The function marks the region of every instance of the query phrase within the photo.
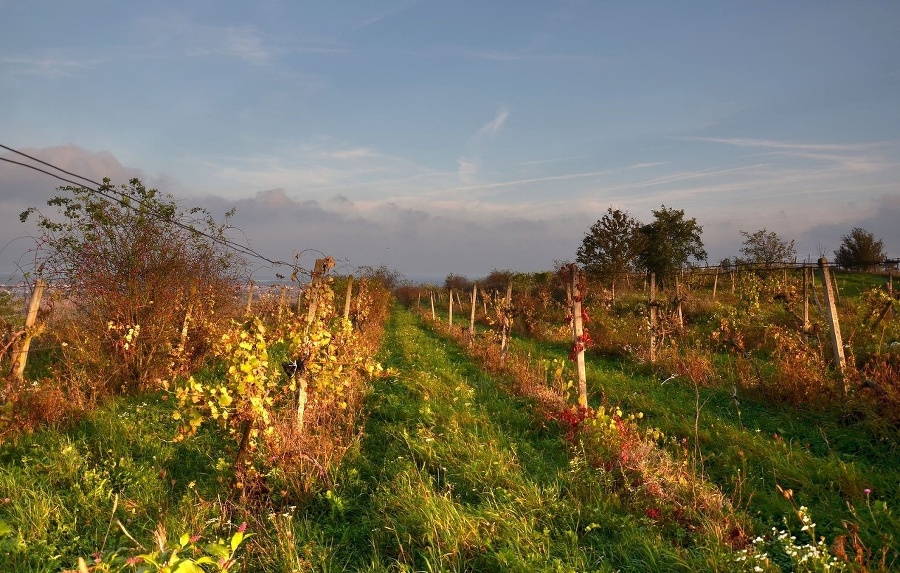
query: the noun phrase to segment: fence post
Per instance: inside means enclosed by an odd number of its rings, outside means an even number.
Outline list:
[[[830,326],[831,338],[833,348],[836,367],[844,385],[844,393],[848,393],[848,388],[847,381],[844,374],[846,363],[841,335],[837,310],[830,273],[827,264],[827,259],[823,257],[819,259],[819,266],[822,270],[826,310]]]
[[[650,273],[649,284],[649,302],[650,324],[650,362],[653,363],[656,359],[656,341],[657,319],[656,283],[655,273]]]
[[[584,293],[582,289],[580,271],[576,264],[570,264],[572,303],[571,309],[573,318],[573,333],[574,343],[573,352],[576,363],[578,378],[579,406],[587,409],[588,403],[586,384],[586,372],[584,350],[585,351],[583,317],[583,299]]]
[[[434,293],[431,289],[429,292],[430,297],[431,309],[432,321],[436,320],[435,308],[434,303]]]
[[[41,300],[45,285],[43,279],[37,279],[35,283],[34,290],[29,305],[25,325],[25,330],[21,342],[14,347],[11,359],[12,373],[14,380],[21,382],[24,378],[24,372],[30,347],[31,341],[34,335],[34,329]]]

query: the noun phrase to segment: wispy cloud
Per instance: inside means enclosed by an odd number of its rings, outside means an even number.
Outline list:
[[[194,28],[193,34],[188,41],[188,50],[191,55],[202,56],[223,56],[236,58],[257,65],[266,64],[270,58],[270,54],[263,41],[262,36],[257,28],[247,25],[234,27],[228,26],[214,26],[202,25]]]
[[[71,77],[102,62],[98,59],[74,59],[70,57],[62,57],[51,55],[44,56],[0,56],[0,65],[10,68],[13,73],[40,76],[52,79]]]
[[[139,19],[136,23],[137,29],[145,34],[157,46],[173,49],[193,57],[224,57],[233,58],[257,65],[267,64],[272,56],[273,51],[264,40],[264,36],[256,26],[250,25],[226,26],[199,24],[179,15],[170,18],[150,17]]]
[[[397,6],[390,8],[384,9],[367,18],[355,26],[355,29],[361,29],[370,26],[390,17],[406,11],[421,3],[421,0],[406,0]]]
[[[520,162],[519,163],[520,166],[530,166],[564,162],[577,160],[582,159],[589,157],[588,155],[573,155],[573,156],[545,159]]]
[[[505,106],[501,106],[497,113],[492,119],[481,126],[467,142],[461,156],[457,159],[459,179],[467,184],[475,184],[481,167],[483,153],[487,142],[499,133],[509,117],[509,111]]]
[[[700,137],[684,136],[672,138],[681,140],[716,143],[720,143],[734,146],[785,150],[792,151],[847,151],[845,152],[873,149],[880,147],[896,145],[900,142],[893,140],[874,142],[841,144],[833,143],[802,143],[760,139],[740,138]]]

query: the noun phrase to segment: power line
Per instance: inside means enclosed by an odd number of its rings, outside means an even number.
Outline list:
[[[194,228],[179,221],[156,212],[153,208],[141,200],[127,195],[113,186],[105,186],[91,179],[63,169],[57,166],[0,143],[0,147],[18,155],[22,156],[70,176],[89,182],[98,188],[90,187],[39,167],[0,156],[2,161],[34,170],[75,186],[91,191],[126,208],[135,209],[131,202],[132,201],[143,207],[150,213],[158,219],[204,237],[237,253],[262,260],[274,266],[284,266],[291,267],[294,272],[300,271],[304,274],[310,274],[302,269],[298,269],[293,265],[283,261],[275,260],[265,256],[253,249],[230,240],[214,236]],[[105,190],[109,190],[120,197],[112,196]]]

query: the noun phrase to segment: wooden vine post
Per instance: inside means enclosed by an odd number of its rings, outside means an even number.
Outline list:
[[[353,282],[353,275],[348,275],[347,282],[347,287],[345,299],[344,304],[343,314],[343,318],[345,321],[349,319],[351,305],[351,301]]]
[[[826,257],[819,258],[819,266],[822,271],[823,278],[826,312],[829,321],[831,337],[835,361],[835,365],[844,385],[844,392],[847,393],[849,389],[847,381],[844,375],[846,364],[834,292]]]
[[[655,273],[650,273],[649,302],[650,328],[650,346],[649,351],[651,364],[656,361],[656,348],[657,344],[656,337],[658,317],[658,304],[656,300],[656,280]]]
[[[280,324],[282,316],[286,297],[286,286],[282,285],[280,288],[280,295],[278,309],[277,317]]]
[[[436,320],[435,306],[434,303],[434,293],[433,291],[429,291],[431,307],[432,322]]]
[[[683,306],[682,304],[684,299],[681,292],[681,284],[676,274],[675,281],[675,292],[676,312],[679,332],[683,332],[684,328],[683,310]]]
[[[578,379],[578,403],[581,408],[587,408],[588,404],[586,381],[586,369],[584,352],[590,341],[584,325],[586,314],[583,307],[584,297],[584,278],[583,274],[576,264],[569,264],[568,290],[571,294],[570,299],[571,303],[570,312],[572,318],[573,338],[573,348],[570,358],[575,361]]]
[[[469,331],[469,342],[470,346],[473,342],[475,337],[475,320],[477,297],[478,288],[477,283],[474,283],[471,298],[471,303]]]
[[[249,288],[248,295],[247,304],[245,312],[245,316],[250,316],[252,308],[253,293],[255,285],[252,280],[249,284]]]
[[[454,293],[452,287],[449,290],[449,296],[448,319],[448,325],[452,330],[453,324],[453,309],[454,299],[453,295]]]
[[[720,267],[716,266],[715,270],[712,293],[712,301],[715,302],[716,300],[717,286]]]
[[[306,328],[309,329],[315,319],[318,308],[321,291],[320,286],[324,279],[324,275],[334,266],[334,260],[330,257],[316,260],[310,283],[307,290],[309,296],[307,317],[306,318]],[[296,425],[298,430],[302,430],[304,421],[305,409],[308,398],[308,384],[305,375],[298,376],[297,415]]]
[[[810,269],[806,263],[804,263],[803,268],[803,332],[804,338],[808,341],[811,328],[809,318],[809,281]]]
[[[45,288],[45,283],[42,279],[38,279],[35,283],[26,318],[24,332],[21,340],[19,344],[15,345],[11,358],[11,373],[14,380],[20,383],[24,378],[24,373],[31,342],[35,334],[35,326],[42,296]]]
[[[512,305],[512,283],[508,282],[506,297],[502,300],[501,305],[500,319],[501,323],[501,338],[500,361],[501,367],[504,363],[508,352],[509,338],[511,327],[513,310]]]

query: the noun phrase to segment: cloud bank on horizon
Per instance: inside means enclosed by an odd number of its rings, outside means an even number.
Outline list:
[[[514,15],[498,5],[404,1],[316,7],[269,1],[252,7],[226,4],[214,11],[173,2],[121,7],[112,13],[97,1],[43,10],[41,2],[4,6],[0,26],[0,89],[6,113],[0,114],[0,142],[87,177],[123,182],[134,175],[190,204],[221,213],[236,205],[236,223],[256,251],[288,261],[295,251],[317,248],[353,266],[388,264],[410,277],[439,279],[450,272],[478,277],[493,269],[546,270],[557,260],[573,259],[586,229],[611,205],[647,222],[660,205],[682,209],[700,222],[711,263],[738,253],[741,231],[766,228],[796,241],[799,258],[829,256],[852,227],[861,226],[883,239],[889,256],[900,257],[900,38],[894,32],[900,20],[900,4],[872,2],[826,6],[810,2],[710,8],[697,3],[632,6],[569,2],[520,4]],[[27,205],[43,206],[60,182],[41,174],[0,161],[0,272],[10,276],[30,244],[17,216]]]

